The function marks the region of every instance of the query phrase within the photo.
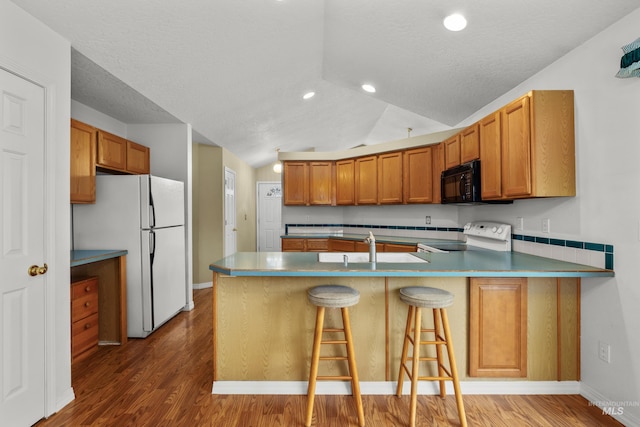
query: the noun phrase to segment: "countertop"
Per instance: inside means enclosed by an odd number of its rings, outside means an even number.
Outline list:
[[[95,262],[127,255],[128,251],[126,250],[71,250],[71,267],[74,267],[91,263]]]
[[[444,253],[418,253],[417,255],[429,262],[407,263],[384,263],[378,262],[374,269],[370,263],[349,263],[346,268],[343,263],[319,263],[317,252],[240,252],[212,263],[209,268],[213,271],[231,276],[298,276],[315,277],[322,276],[339,277],[343,276],[416,277],[592,277],[614,277],[614,271],[515,252],[500,252],[477,249],[472,250]]]

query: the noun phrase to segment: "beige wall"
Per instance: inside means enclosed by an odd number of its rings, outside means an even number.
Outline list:
[[[273,170],[273,162],[267,165],[260,168],[256,169],[256,182],[269,181],[281,181],[282,177],[282,173],[275,173]]]
[[[257,170],[248,165],[226,149],[203,144],[193,144],[193,259],[194,285],[212,282],[212,274],[208,267],[213,262],[224,256],[224,168],[227,167],[236,173],[236,203],[237,251],[256,251],[256,190]],[[261,180],[278,181],[280,176],[274,173],[269,165],[261,169],[260,176],[265,176]]]

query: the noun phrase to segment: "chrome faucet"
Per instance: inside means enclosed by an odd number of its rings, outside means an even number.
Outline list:
[[[376,254],[376,247],[375,238],[372,232],[370,231],[368,236],[364,241],[369,244],[369,262],[375,267],[377,257]]]

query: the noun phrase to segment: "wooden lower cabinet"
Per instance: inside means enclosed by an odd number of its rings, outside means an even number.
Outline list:
[[[87,277],[82,279],[78,279],[71,284],[71,344],[72,362],[76,362],[84,359],[95,352],[98,348],[99,334],[98,297],[98,277]]]
[[[527,304],[527,278],[470,278],[469,290],[469,377],[527,377]]]
[[[356,250],[355,246],[356,242],[351,240],[329,239],[329,250],[332,252],[355,252]]]
[[[384,252],[416,252],[417,249],[415,245],[399,244],[385,243],[383,249]]]
[[[329,240],[325,238],[309,238],[311,239],[303,238],[286,238],[282,240],[282,252],[324,252],[329,250]]]

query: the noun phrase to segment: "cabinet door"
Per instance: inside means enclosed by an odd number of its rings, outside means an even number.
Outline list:
[[[477,123],[463,130],[460,136],[460,159],[461,163],[465,163],[480,158],[479,137],[479,126]]]
[[[329,247],[330,251],[335,252],[355,252],[355,241],[347,240],[333,239],[329,239]]]
[[[72,119],[70,133],[70,199],[71,203],[95,203],[96,197],[96,183],[95,179],[96,171],[96,141],[97,129],[78,121]]]
[[[440,143],[432,146],[432,165],[433,187],[433,203],[441,203],[441,175],[444,170],[445,161],[444,158],[444,144]]]
[[[498,199],[502,197],[501,150],[501,113],[498,111],[486,117],[479,122],[480,144],[481,180],[481,195],[482,199]]]
[[[471,278],[469,296],[469,376],[474,377],[527,377],[527,278]]]
[[[457,134],[443,142],[444,146],[445,160],[445,169],[447,169],[460,165],[460,134]]]
[[[284,199],[283,203],[286,205],[308,205],[309,196],[308,191],[309,185],[308,162],[284,162],[283,167],[283,189]]]
[[[502,152],[503,156],[502,167],[502,187],[506,198],[530,195],[532,190],[531,179],[531,143],[530,120],[530,101],[527,95],[507,105],[503,110],[502,125],[503,129],[502,140]]]
[[[126,168],[126,160],[127,142],[124,138],[102,131],[98,131],[97,164],[98,166],[113,170],[125,172]]]
[[[355,180],[355,163],[353,159],[336,161],[336,205],[355,205],[355,188],[354,184]]]
[[[335,191],[333,167],[333,162],[309,162],[309,205],[333,205]]]
[[[306,251],[311,252],[325,252],[329,250],[329,239],[306,239]]]
[[[433,202],[433,194],[434,184],[433,186],[434,173],[432,169],[433,160],[432,155],[432,147],[422,147],[417,149],[407,150],[403,156],[404,192],[403,203],[429,203]]]
[[[385,153],[378,156],[378,200],[380,204],[401,204],[403,200],[402,175],[402,152],[394,152],[392,153]]]
[[[305,251],[305,239],[299,238],[283,238],[281,241],[282,252],[287,252],[292,251],[297,252],[301,252]]]
[[[416,252],[416,245],[400,244],[385,243],[384,246],[383,251],[386,252]]]
[[[377,204],[378,200],[377,189],[377,156],[369,156],[356,159],[355,162],[355,184],[356,204],[360,205],[371,204]]]
[[[134,174],[150,174],[150,148],[131,141],[127,141],[126,164],[127,171]]]

